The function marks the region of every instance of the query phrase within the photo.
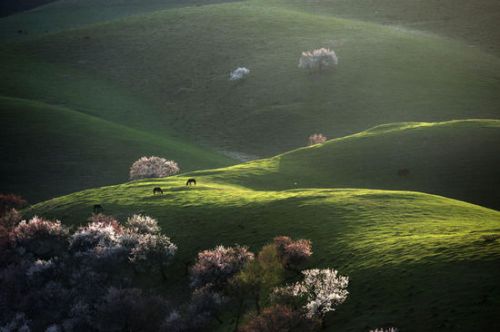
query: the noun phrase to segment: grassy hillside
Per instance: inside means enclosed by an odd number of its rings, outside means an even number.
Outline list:
[[[402,121],[440,121],[461,118],[498,118],[500,59],[454,41],[403,29],[306,13],[254,1],[165,10],[48,36],[17,45],[11,50],[17,54],[29,54],[32,59],[86,73],[114,83],[142,98],[157,111],[157,115],[169,129],[184,133],[191,139],[221,148],[265,156],[282,152],[301,145],[310,133],[320,131],[337,138],[383,123]],[[301,51],[321,46],[334,47],[341,59],[337,71],[321,75],[309,74],[298,69],[297,64]],[[252,72],[245,82],[228,82],[228,73],[237,66],[247,66]],[[28,95],[21,82],[14,89]]]
[[[424,0],[410,1],[388,0],[367,1],[363,0],[332,0],[312,1],[290,0],[276,0],[278,3],[321,15],[333,15],[338,17],[353,18],[360,20],[392,25],[432,32],[442,35],[463,40],[471,47],[478,47],[484,50],[498,55],[500,51],[500,32],[498,28],[498,21],[500,21],[500,3],[495,0],[478,0],[474,1],[462,0]]]
[[[186,177],[178,176],[159,180],[147,180],[79,192],[36,205],[26,213],[61,218],[69,224],[80,224],[90,215],[92,204],[101,203],[107,213],[116,215],[123,220],[129,214],[141,211],[159,218],[163,229],[180,248],[164,290],[177,300],[186,294],[187,286],[184,273],[184,264],[192,262],[197,251],[221,243],[227,245],[235,243],[248,244],[254,250],[276,235],[283,234],[311,239],[315,247],[313,266],[333,266],[351,277],[350,298],[330,319],[328,331],[364,331],[371,327],[394,325],[405,331],[453,331],[492,330],[497,325],[500,291],[498,287],[500,251],[498,240],[488,240],[487,234],[494,237],[499,235],[500,213],[495,211],[451,199],[412,192],[353,189],[303,189],[279,191],[252,190],[244,187],[214,182],[204,177],[198,176],[199,185],[194,188],[184,187]],[[161,186],[166,193],[162,196],[153,196],[151,191],[154,186]],[[231,330],[228,321],[221,330]]]
[[[165,135],[160,136],[121,125],[62,106],[50,105],[35,101],[0,97],[0,120],[2,127],[0,134],[0,141],[4,143],[0,150],[0,192],[16,192],[35,202],[86,188],[122,182],[128,180],[128,169],[133,161],[144,155],[158,155],[176,159],[184,170],[229,164],[230,160],[209,150],[197,147]]]
[[[256,189],[286,189],[316,187],[390,189],[410,190],[436,194],[458,199],[493,208],[500,209],[500,174],[498,170],[500,163],[500,120],[466,120],[435,123],[399,123],[380,126],[357,134],[329,141],[323,144],[292,151],[269,159],[260,160],[218,170],[200,171],[193,175],[207,177],[212,181],[228,182],[246,186]],[[399,174],[399,170],[407,170],[406,174]]]

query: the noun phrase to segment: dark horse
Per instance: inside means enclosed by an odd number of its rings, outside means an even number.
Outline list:
[[[102,213],[104,210],[102,206],[103,205],[97,204],[96,203],[93,207],[93,213],[98,214],[98,213]]]
[[[196,184],[196,179],[192,178],[191,178],[187,180],[186,185],[186,186],[190,186],[194,184],[195,186]]]
[[[154,195],[159,194],[163,195],[163,191],[160,187],[156,187],[153,189],[153,193]]]

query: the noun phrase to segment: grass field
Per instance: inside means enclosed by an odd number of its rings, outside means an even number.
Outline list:
[[[181,167],[187,170],[194,165],[201,167],[221,166],[230,163],[229,159],[217,154],[171,137],[156,135],[121,125],[62,106],[56,106],[34,101],[0,97],[0,120],[2,127],[0,134],[0,142],[10,142],[0,149],[0,180],[2,192],[20,192],[31,201],[39,201],[78,190],[107,184],[125,182],[128,178],[128,169],[132,162],[144,155],[168,155],[178,161]]]
[[[35,214],[63,220],[67,225],[81,225],[90,215],[94,204],[102,204],[106,212],[124,221],[129,214],[141,212],[157,217],[163,229],[179,247],[167,283],[158,286],[175,301],[185,299],[188,294],[185,265],[192,263],[197,251],[218,245],[245,244],[255,250],[280,234],[313,240],[314,267],[334,267],[351,278],[349,300],[327,321],[327,331],[366,331],[374,327],[397,326],[403,331],[495,331],[499,328],[500,296],[500,211],[500,158],[500,50],[498,22],[500,5],[494,0],[344,1],[249,0],[245,1],[65,0],[0,19],[0,71],[2,78],[0,85],[0,192],[16,192],[38,203],[24,211],[27,217]],[[131,162],[143,155],[155,155],[177,160],[184,174],[168,178],[126,182]],[[302,51],[320,47],[334,48],[339,58],[338,68],[320,75],[296,68]],[[245,81],[229,82],[229,72],[240,65],[252,70]],[[324,144],[305,147],[308,135],[319,131],[332,139]],[[264,158],[237,165],[236,155]],[[211,327],[215,331],[232,331],[231,321]],[[189,188],[184,186],[188,177],[196,177],[199,186]],[[161,185],[164,196],[152,196],[152,188]],[[149,285],[159,282],[152,276]]]
[[[212,4],[147,1],[143,3],[133,1],[123,5],[95,0],[88,2],[56,2],[29,12],[1,19],[0,24],[13,27],[16,21],[35,26],[41,21],[56,24],[58,18],[67,20],[66,25],[40,33],[4,38],[6,47],[0,51],[0,71],[4,79],[0,87],[0,96],[38,101],[51,105],[64,107],[167,140],[173,139],[220,153],[202,154],[183,163],[186,170],[210,168],[237,162],[221,155],[245,154],[267,157],[303,146],[309,133],[321,132],[330,137],[343,137],[380,124],[405,121],[442,121],[473,118],[497,118],[500,101],[500,59],[478,48],[472,48],[465,42],[407,29],[366,18],[360,10],[365,7],[356,2],[351,7],[353,15],[342,14],[340,9],[349,7],[346,3],[328,2],[320,4],[326,8],[320,16],[311,4],[306,10],[295,2],[263,2],[258,0]],[[335,71],[321,75],[309,74],[298,69],[297,62],[301,51],[321,46],[334,47],[340,58],[340,65]],[[228,82],[228,73],[237,66],[248,66],[252,71],[246,82]],[[380,10],[405,22],[413,22],[402,9],[385,0]],[[41,155],[29,146],[10,148],[26,155]],[[76,165],[62,180],[74,181],[79,172]],[[39,194],[38,198],[46,198],[63,192],[48,190]],[[7,175],[5,189],[15,187],[14,177]],[[10,113],[12,121],[22,124],[22,114]],[[481,203],[484,198],[472,199],[472,195],[452,196]],[[31,181],[40,188],[48,185],[40,177]],[[61,12],[73,10],[82,22]],[[178,155],[167,148],[162,155],[172,158]],[[123,146],[112,146],[117,151],[129,156]],[[435,5],[428,0],[423,8],[431,8]],[[337,8],[342,18],[338,18],[331,8]],[[26,172],[35,173],[28,162]],[[406,188],[386,184],[384,188]],[[97,10],[102,10],[102,16],[92,15]],[[414,185],[419,190],[427,185]]]
[[[474,203],[496,209],[500,209],[500,178],[497,165],[500,165],[500,120],[464,120],[435,123],[397,123],[380,126],[349,136],[332,140],[326,143],[296,150],[271,158],[250,162],[225,169],[196,172],[192,175],[206,177],[213,181],[228,182],[257,189],[290,189],[315,187],[334,188],[360,188],[409,190],[441,195]],[[409,174],[399,175],[399,170],[407,170]]]
[[[413,192],[358,189],[338,189],[254,190],[241,186],[213,182],[202,176],[197,177],[199,185],[193,189],[185,187],[186,176],[178,176],[159,180],[146,180],[80,192],[38,204],[26,213],[61,218],[68,224],[79,224],[89,217],[93,204],[102,204],[106,212],[125,220],[127,215],[141,211],[158,218],[165,233],[180,247],[164,291],[174,298],[182,298],[188,289],[184,273],[185,264],[192,262],[197,251],[221,244],[230,245],[235,243],[246,244],[255,250],[275,236],[281,234],[312,239],[315,253],[312,266],[333,266],[351,277],[349,301],[330,317],[329,331],[363,331],[371,327],[393,325],[404,331],[453,331],[492,330],[498,322],[499,294],[498,288],[500,248],[498,240],[488,241],[484,235],[499,235],[500,213],[495,211],[451,199]],[[152,196],[152,189],[160,185],[166,193],[162,196]],[[226,322],[219,330],[230,330],[230,323]]]

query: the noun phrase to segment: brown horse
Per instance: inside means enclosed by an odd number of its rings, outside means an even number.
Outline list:
[[[153,195],[154,195],[158,194],[163,195],[163,190],[159,187],[155,187],[153,190]]]
[[[187,180],[186,185],[186,186],[190,186],[194,184],[194,185],[198,184],[196,183],[196,179],[192,178],[191,178]]]

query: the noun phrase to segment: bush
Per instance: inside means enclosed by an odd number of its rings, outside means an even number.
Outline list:
[[[138,236],[136,245],[132,249],[130,253],[130,261],[138,266],[141,270],[160,271],[163,277],[166,277],[163,270],[170,262],[177,250],[177,246],[172,243],[168,237],[159,234],[155,235],[151,234],[142,234]]]
[[[27,222],[23,221],[12,230],[11,237],[12,245],[20,255],[31,255],[36,258],[47,259],[65,254],[67,248],[69,236],[69,231],[66,227],[62,226],[60,221],[48,221],[36,216]]]
[[[400,331],[396,328],[394,327],[391,327],[387,328],[378,328],[370,330],[370,332],[396,332]]]
[[[308,141],[309,146],[317,144],[321,144],[327,141],[327,137],[320,133],[316,133],[309,136]]]
[[[321,73],[325,68],[332,67],[336,66],[338,63],[338,59],[334,51],[326,48],[321,48],[310,51],[304,51],[301,56],[299,60],[299,68],[311,70],[316,70]]]
[[[140,215],[133,215],[132,217],[128,218],[127,222],[126,227],[136,233],[143,234],[157,234],[160,232],[160,228],[156,219],[152,218],[148,216]]]
[[[206,250],[199,253],[195,265],[190,269],[191,279],[191,286],[195,288],[204,286],[210,284],[217,289],[220,289],[224,287],[229,279],[241,270],[246,263],[254,259],[254,254],[248,251],[248,248],[239,246],[231,247],[225,247],[221,245],[211,250]]]
[[[20,209],[24,208],[27,204],[27,201],[25,200],[20,196],[13,194],[0,194],[0,216],[3,216],[4,214],[12,209]]]
[[[239,67],[230,73],[230,79],[231,81],[240,80],[247,76],[250,72],[250,71],[248,68],[244,67]]]
[[[281,305],[273,305],[275,306],[263,309],[261,314],[257,315],[250,315],[247,319],[247,323],[238,330],[241,332],[274,332],[278,331],[289,332],[298,332],[315,331],[319,330],[320,325],[317,321],[305,317],[299,312],[294,310],[289,307]]]
[[[170,176],[177,173],[181,170],[178,165],[175,161],[153,156],[150,157],[142,157],[133,163],[130,169],[130,179],[133,180],[147,178],[158,178]]]
[[[275,289],[274,294],[276,300],[280,301],[280,297],[287,302],[295,302],[301,304],[307,318],[312,318],[323,319],[325,314],[336,309],[334,308],[346,300],[348,293],[346,289],[348,285],[348,277],[340,276],[336,270],[330,269],[312,269],[303,271],[304,280],[293,285]]]
[[[312,248],[311,241],[303,239],[300,239],[294,242],[290,237],[284,236],[281,236],[274,238],[274,244],[276,247],[279,256],[284,266],[288,268],[296,268],[303,264],[307,262],[312,255]]]

